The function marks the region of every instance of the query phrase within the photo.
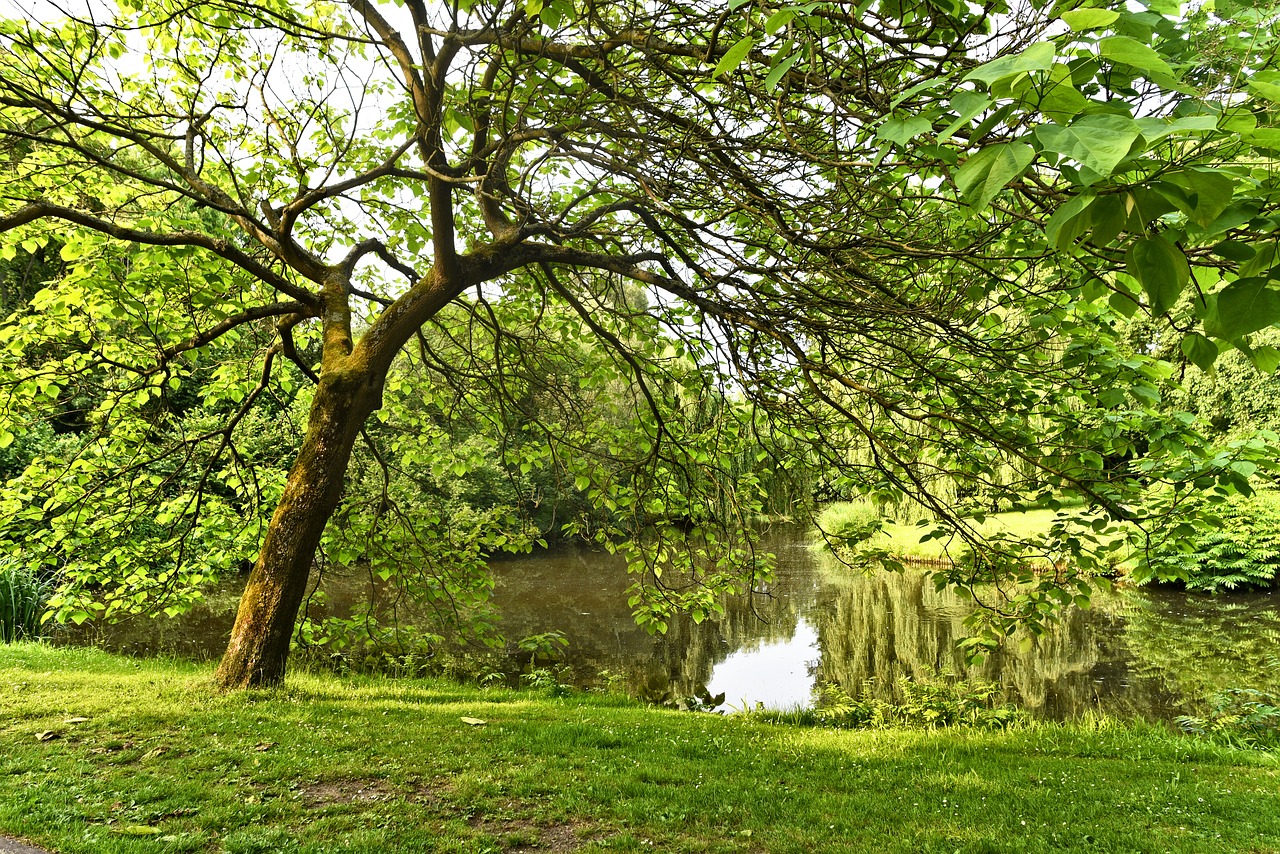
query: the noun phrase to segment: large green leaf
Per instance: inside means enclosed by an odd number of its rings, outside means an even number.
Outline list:
[[[1126,157],[1141,134],[1139,126],[1133,119],[1118,115],[1093,115],[1084,117],[1065,127],[1054,124],[1041,125],[1034,133],[1045,150],[1066,156],[1102,177],[1110,176],[1117,165]]]
[[[1126,255],[1127,270],[1141,285],[1148,298],[1152,313],[1158,315],[1165,313],[1172,307],[1190,278],[1190,270],[1188,262],[1183,252],[1160,235],[1134,241]]]
[[[1125,36],[1112,36],[1099,41],[1099,52],[1101,56],[1114,62],[1120,62],[1144,73],[1148,76],[1175,78],[1174,72],[1161,55],[1151,47],[1136,40]]]
[[[1234,340],[1253,332],[1280,323],[1280,291],[1270,287],[1273,281],[1265,277],[1251,277],[1236,280],[1217,293],[1211,309],[1204,320],[1204,329],[1209,335],[1226,340]]]
[[[1152,145],[1168,136],[1193,133],[1202,134],[1218,129],[1218,117],[1213,115],[1196,115],[1169,119],[1153,117],[1143,117],[1136,119],[1143,137],[1147,143]]]
[[[1071,198],[1055,210],[1046,223],[1045,229],[1048,242],[1057,249],[1064,250],[1070,247],[1077,237],[1081,236],[1087,228],[1088,220],[1085,211],[1096,198],[1092,193]]]
[[[1109,26],[1119,18],[1119,11],[1105,9],[1076,9],[1062,14],[1061,18],[1073,31],[1080,32]]]
[[[1034,159],[1035,153],[1032,147],[1024,143],[1005,143],[985,147],[967,160],[954,175],[956,185],[975,209],[983,209],[1010,182],[1022,174]]]
[[[1055,53],[1054,45],[1047,41],[1034,44],[1018,55],[999,58],[970,71],[963,79],[981,81],[989,85],[999,80],[1030,72],[1047,70],[1052,66]]]
[[[928,131],[932,128],[932,122],[921,116],[913,116],[906,118],[891,118],[883,123],[877,132],[877,139],[889,141],[902,145],[919,135]]]
[[[1191,332],[1186,335],[1181,343],[1181,350],[1192,362],[1203,371],[1210,371],[1219,353],[1218,346],[1208,338],[1196,332]]]
[[[953,96],[950,103],[951,109],[957,113],[956,119],[937,135],[936,142],[941,143],[948,139],[961,127],[967,124],[982,112],[992,106],[992,99],[981,93],[969,91],[960,91]]]
[[[712,77],[718,77],[737,68],[747,56],[754,45],[754,39],[750,36],[746,36],[735,43],[723,55],[712,73]]]
[[[1057,62],[1051,69],[1043,90],[1039,104],[1040,111],[1054,122],[1065,124],[1078,115],[1088,106],[1089,102],[1073,85],[1071,71],[1068,66]]]
[[[1207,227],[1216,220],[1231,203],[1236,183],[1232,177],[1220,171],[1187,169],[1167,174],[1162,182],[1156,185],[1157,190],[1164,190],[1164,195],[1176,206],[1188,214],[1192,220],[1203,227]]]

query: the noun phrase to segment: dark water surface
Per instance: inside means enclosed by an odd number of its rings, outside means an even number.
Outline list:
[[[712,694],[725,693],[728,706],[786,708],[809,705],[816,685],[835,681],[854,693],[869,679],[883,698],[892,698],[899,678],[925,678],[943,671],[1001,684],[1007,697],[1035,715],[1066,720],[1094,711],[1126,717],[1169,718],[1198,707],[1213,690],[1231,687],[1280,688],[1280,597],[1264,593],[1203,597],[1173,592],[1127,591],[1097,597],[1093,609],[1067,611],[1060,625],[1025,648],[1014,642],[979,665],[966,666],[955,648],[972,605],[954,592],[937,592],[925,572],[859,574],[810,551],[802,533],[774,535],[763,545],[778,555],[777,573],[768,588],[726,603],[725,617],[696,624],[687,618],[673,620],[666,636],[655,639],[634,624],[625,601],[628,579],[620,561],[602,552],[574,550],[494,562],[495,600],[504,634],[513,641],[541,632],[561,631],[570,643],[561,663],[565,677],[587,686],[612,676],[643,696],[690,696],[705,684]],[[222,653],[234,614],[239,585],[231,584],[212,592],[207,603],[180,618],[97,630],[96,643],[132,654],[164,653],[206,660]],[[340,608],[342,596],[358,597],[364,590],[358,582],[328,586],[329,598]]]

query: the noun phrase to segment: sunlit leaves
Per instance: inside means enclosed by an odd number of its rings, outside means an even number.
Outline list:
[[[1256,276],[1234,280],[1216,293],[1211,312],[1205,319],[1205,330],[1209,335],[1226,340],[1234,340],[1269,326],[1280,324],[1280,291],[1269,277]]]
[[[1084,8],[1064,12],[1061,17],[1072,30],[1080,32],[1108,27],[1120,17],[1119,11],[1108,9]]]
[[[1219,353],[1218,346],[1205,336],[1195,332],[1191,332],[1184,337],[1180,345],[1181,351],[1198,367],[1203,371],[1210,371]]]
[[[1155,79],[1171,80],[1175,75],[1173,70],[1155,49],[1134,39],[1123,36],[1111,36],[1100,41],[1098,47],[1101,56],[1113,62],[1119,62],[1134,68]]]
[[[743,62],[753,47],[755,42],[751,36],[745,36],[733,44],[720,59],[712,73],[712,77],[718,77],[734,70]]]
[[[1055,54],[1055,46],[1049,42],[1038,42],[1017,55],[999,58],[986,63],[969,72],[964,79],[980,81],[989,85],[1008,78],[1039,71],[1046,71],[1052,66]]]
[[[1034,133],[1044,150],[1062,155],[1081,164],[1100,179],[1109,176],[1128,155],[1141,134],[1140,128],[1134,120],[1126,116],[1114,115],[1092,115],[1083,117],[1066,126],[1047,124],[1038,127]]]

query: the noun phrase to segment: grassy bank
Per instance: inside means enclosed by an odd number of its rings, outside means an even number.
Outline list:
[[[946,561],[956,558],[964,546],[959,540],[931,539],[921,542],[921,538],[933,527],[883,521],[869,502],[838,502],[827,507],[818,518],[819,529],[826,532],[826,540],[815,534],[815,542],[825,548],[847,540],[860,543],[865,535],[865,546],[886,551],[902,559],[929,563]],[[988,513],[980,521],[972,520],[973,527],[982,537],[993,538],[1000,537],[1035,540],[1047,534],[1058,519],[1059,511],[1045,508]],[[1064,512],[1071,517],[1078,512],[1068,508]]]
[[[1280,762],[1271,754],[1234,751],[1146,726],[1031,725],[1008,732],[804,729],[736,718],[650,709],[613,697],[485,691],[440,682],[294,677],[280,692],[216,695],[206,668],[122,659],[93,651],[0,645],[0,830],[67,852],[669,851],[743,852],[894,851],[1280,851]]]

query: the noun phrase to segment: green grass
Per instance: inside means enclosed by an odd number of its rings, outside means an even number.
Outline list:
[[[502,852],[507,850],[733,852],[1280,851],[1280,762],[1271,754],[1233,750],[1150,726],[1117,724],[1029,725],[1007,731],[829,730],[647,708],[617,697],[488,691],[435,681],[292,677],[280,691],[217,695],[206,667],[119,658],[95,651],[20,644],[0,649],[0,829],[62,852]]]
[[[889,523],[884,526],[881,536],[871,539],[871,546],[888,547],[893,553],[922,560],[943,560],[947,554],[947,544],[945,540],[931,540],[921,544],[920,538],[930,528],[904,524]],[[1038,537],[1048,532],[1059,511],[1047,509],[1036,509],[1027,511],[998,513],[986,516],[983,522],[974,526],[985,536],[1000,534],[1017,537]],[[957,545],[951,544],[953,553]]]

